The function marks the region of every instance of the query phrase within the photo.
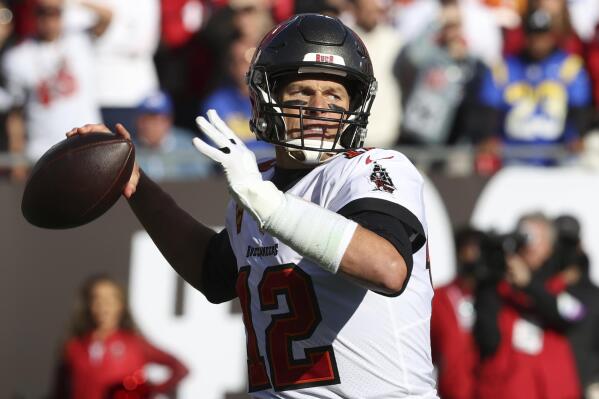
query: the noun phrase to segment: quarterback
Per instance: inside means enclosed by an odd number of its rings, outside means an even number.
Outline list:
[[[282,23],[266,35],[256,50],[247,77],[253,110],[251,128],[258,138],[276,145],[276,158],[260,163],[213,111],[195,121],[212,143],[195,138],[193,143],[199,151],[223,166],[232,200],[227,209],[226,228],[217,234],[178,207],[166,193],[136,168],[124,192],[130,206],[173,268],[212,302],[219,303],[238,298],[242,308],[247,340],[248,391],[256,398],[436,398],[429,338],[432,290],[427,260],[427,227],[422,195],[424,181],[412,164],[398,151],[362,148],[367,130],[369,111],[377,90],[368,53],[359,37],[337,19],[314,14],[300,14]],[[68,135],[85,134],[105,126],[89,125],[71,130]],[[129,137],[123,125],[117,125],[117,133]]]

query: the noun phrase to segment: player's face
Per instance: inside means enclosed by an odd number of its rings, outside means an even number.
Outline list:
[[[99,281],[93,288],[91,294],[90,313],[97,327],[103,329],[117,329],[124,309],[123,299],[121,291],[114,283],[107,281]]]
[[[342,115],[339,111],[348,111],[350,102],[350,97],[345,87],[341,84],[333,81],[314,79],[302,79],[291,82],[284,87],[281,94],[281,102],[285,113],[298,115],[301,111],[294,108],[285,108],[285,104],[318,108],[325,111],[307,110],[303,111],[303,127],[304,139],[330,141],[334,140],[339,129],[339,122],[308,119],[312,117],[328,118],[340,120]],[[301,120],[296,117],[285,117],[287,132],[287,139],[298,139],[301,135]],[[325,110],[337,111],[338,112],[329,112]]]

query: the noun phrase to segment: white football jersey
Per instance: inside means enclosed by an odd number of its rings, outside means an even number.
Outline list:
[[[413,256],[413,269],[407,287],[400,296],[390,297],[373,292],[342,276],[331,274],[293,250],[276,238],[261,230],[249,214],[231,202],[228,209],[226,225],[239,270],[237,291],[242,307],[247,336],[249,390],[254,398],[437,398],[430,349],[430,320],[433,291],[427,263],[427,250],[425,244]],[[427,228],[423,200],[423,179],[407,158],[399,152],[379,149],[343,152],[311,171],[297,182],[288,192],[335,212],[356,199],[371,198],[386,200],[400,205],[419,220],[425,234]],[[264,172],[264,179],[270,179],[275,171],[273,166]]]

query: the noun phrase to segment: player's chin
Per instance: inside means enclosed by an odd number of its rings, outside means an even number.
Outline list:
[[[301,150],[287,149],[292,158],[302,163],[307,166],[314,166],[322,163],[328,160],[337,153],[331,152],[322,152],[306,150]]]

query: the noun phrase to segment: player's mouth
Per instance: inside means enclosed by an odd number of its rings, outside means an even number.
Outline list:
[[[338,126],[324,125],[306,125],[303,129],[303,133],[302,137],[305,139],[320,139],[331,140],[336,137],[337,133]],[[300,133],[301,129],[291,129],[291,133],[295,136]]]

